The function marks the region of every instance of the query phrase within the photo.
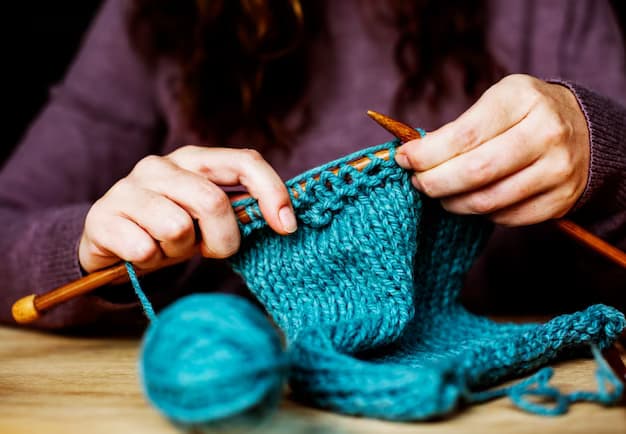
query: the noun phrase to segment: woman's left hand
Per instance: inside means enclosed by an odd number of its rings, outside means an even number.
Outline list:
[[[528,225],[563,216],[573,207],[585,189],[589,172],[590,150],[589,134],[585,117],[576,98],[568,88],[523,75],[512,75],[506,77],[486,91],[476,103],[456,120],[418,140],[409,141],[398,149],[395,159],[399,165],[416,172],[412,179],[415,187],[430,197],[441,199],[443,207],[451,212],[461,214],[485,214],[496,223],[508,226]]]

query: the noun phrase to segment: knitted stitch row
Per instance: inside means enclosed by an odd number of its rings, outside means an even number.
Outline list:
[[[305,173],[288,182],[300,228],[292,235],[280,236],[271,231],[261,217],[240,228],[243,235],[242,248],[231,262],[286,336],[291,361],[290,380],[293,397],[305,403],[343,413],[396,420],[424,419],[449,413],[462,403],[481,401],[504,393],[477,393],[504,380],[530,372],[562,356],[587,352],[591,346],[602,349],[611,344],[626,325],[623,314],[610,307],[597,304],[581,312],[560,316],[544,324],[498,324],[469,312],[458,301],[463,279],[490,233],[490,225],[481,217],[452,215],[411,187],[410,174],[395,164],[393,154],[398,142],[390,142],[345,157]],[[612,381],[615,390],[581,398],[613,403],[622,391],[619,382]],[[366,155],[372,161],[362,172],[345,163]],[[261,215],[255,200],[239,201],[253,218]],[[374,152],[387,148],[393,155],[388,161],[375,156]],[[546,390],[546,372],[542,372],[535,381]],[[511,396],[533,391],[518,388],[507,391]],[[566,411],[567,396],[558,408],[555,412]],[[341,166],[337,174],[325,169]]]

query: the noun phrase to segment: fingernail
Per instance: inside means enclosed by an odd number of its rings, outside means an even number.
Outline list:
[[[410,168],[410,164],[408,159],[406,155],[402,154],[396,154],[395,156],[395,160],[397,164],[401,167],[406,169]]]
[[[297,228],[297,224],[296,219],[294,213],[290,207],[284,205],[279,211],[279,219],[282,225],[284,230],[289,233],[295,232]]]

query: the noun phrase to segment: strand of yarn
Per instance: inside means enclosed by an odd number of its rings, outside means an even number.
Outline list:
[[[134,269],[133,265],[129,262],[125,262],[126,269],[132,286],[135,293],[142,307],[145,314],[150,321],[153,322],[156,320],[156,315],[154,311],[153,307],[140,285],[138,277]]]
[[[559,389],[549,384],[554,374],[554,369],[550,367],[543,368],[530,377],[508,387],[480,392],[468,393],[466,398],[470,402],[483,402],[506,396],[519,408],[530,413],[547,416],[555,416],[565,414],[568,410],[570,405],[577,402],[593,402],[604,405],[610,405],[618,401],[624,390],[623,384],[608,365],[597,347],[593,344],[592,351],[597,365],[597,369],[595,374],[598,386],[598,391],[576,391],[566,394],[562,393]],[[532,402],[525,398],[529,396],[535,396],[551,400],[553,404],[547,403]]]

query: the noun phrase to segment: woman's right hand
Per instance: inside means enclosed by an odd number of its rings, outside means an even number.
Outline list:
[[[79,261],[85,271],[92,272],[123,260],[131,262],[139,268],[158,268],[161,263],[187,259],[199,250],[204,257],[227,258],[239,249],[240,236],[236,218],[227,195],[218,185],[243,185],[258,201],[261,212],[271,228],[281,235],[296,231],[296,221],[287,190],[281,179],[259,153],[254,150],[185,146],[166,156],[149,156],[139,161],[129,175],[116,183],[104,196],[94,203],[87,215],[78,250]],[[202,239],[198,247],[195,236],[193,219],[197,220]]]

